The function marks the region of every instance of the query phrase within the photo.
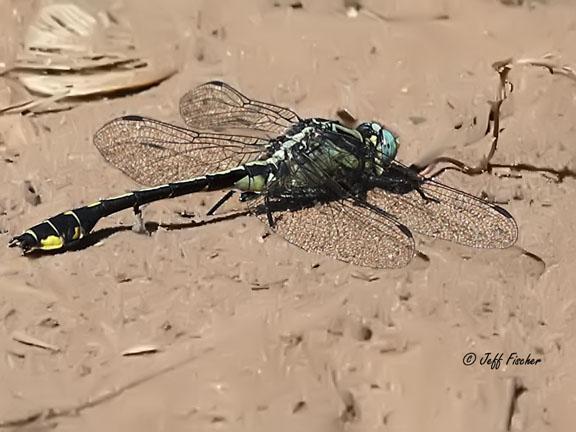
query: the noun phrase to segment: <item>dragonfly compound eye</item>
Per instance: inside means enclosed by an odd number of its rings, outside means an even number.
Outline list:
[[[397,139],[392,132],[384,128],[382,128],[379,133],[378,141],[380,145],[381,150],[383,159],[387,162],[393,160],[396,156],[399,144]]]
[[[369,141],[375,148],[379,154],[382,162],[386,164],[393,160],[396,156],[398,148],[398,141],[394,134],[377,122],[366,122],[359,125],[357,129],[365,140]]]

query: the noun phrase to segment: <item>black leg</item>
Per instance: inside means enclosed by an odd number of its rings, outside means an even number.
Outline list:
[[[415,189],[421,197],[425,202],[432,202],[439,203],[441,202],[437,199],[432,197],[427,196],[423,190],[418,186],[416,186]]]
[[[401,178],[396,178],[389,176],[390,177],[372,178],[368,178],[368,184],[385,190],[400,195],[415,191],[419,194],[423,201],[428,202],[434,202],[439,203],[438,199],[429,196],[424,192],[420,186],[426,179],[408,176]],[[409,169],[413,169],[411,166]]]
[[[269,225],[272,228],[274,228],[274,222],[272,214],[270,207],[270,203],[269,198],[268,196],[265,196],[265,204],[267,217]]]
[[[224,196],[213,205],[207,213],[208,217],[214,214],[220,207],[234,195],[235,191],[231,190],[229,190]]]

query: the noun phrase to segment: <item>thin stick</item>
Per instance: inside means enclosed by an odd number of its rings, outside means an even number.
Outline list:
[[[496,101],[490,101],[490,108],[488,126],[486,134],[492,132],[492,142],[488,154],[481,159],[478,165],[473,166],[465,163],[454,158],[443,156],[437,157],[422,167],[414,166],[420,174],[433,178],[438,176],[448,170],[456,170],[469,175],[478,175],[487,172],[491,172],[495,166],[491,162],[497,150],[498,146],[499,135],[501,131],[500,124],[501,107],[503,103],[513,91],[513,86],[508,79],[509,74],[514,66],[523,66],[544,67],[552,74],[560,75],[576,81],[576,73],[573,68],[567,65],[560,65],[554,61],[554,55],[548,54],[539,59],[531,58],[523,58],[516,60],[511,58],[495,62],[492,66],[499,76],[499,84]],[[442,163],[446,163],[450,165],[435,171],[436,167]]]
[[[499,84],[496,101],[491,101],[489,114],[488,125],[486,134],[492,132],[492,140],[491,147],[487,155],[483,157],[478,165],[472,166],[451,157],[441,156],[436,158],[429,162],[426,166],[419,170],[420,174],[432,177],[436,177],[448,170],[457,170],[469,175],[477,175],[486,172],[490,172],[492,167],[490,163],[497,150],[500,131],[500,110],[503,102],[513,90],[513,88],[508,80],[509,73],[512,67],[511,65],[512,59],[506,59],[506,60],[495,62],[492,66],[499,75]],[[451,165],[434,172],[434,169],[441,163],[447,163]],[[510,93],[506,90],[510,86]]]

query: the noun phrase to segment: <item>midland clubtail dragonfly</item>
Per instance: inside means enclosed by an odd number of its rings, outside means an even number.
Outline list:
[[[303,119],[289,109],[250,99],[225,83],[214,81],[203,84],[184,95],[180,102],[180,113],[189,129],[134,115],[115,119],[103,126],[94,136],[94,144],[106,160],[137,182],[151,187],[98,201],[92,204],[61,213],[33,227],[10,241],[10,246],[19,246],[24,253],[65,248],[88,234],[101,218],[132,207],[138,215],[140,205],[206,190],[241,190],[240,200],[245,202],[251,212],[270,225],[272,230],[302,249],[358,265],[379,268],[403,267],[415,255],[415,245],[411,230],[429,236],[479,248],[507,248],[517,240],[517,226],[512,216],[502,208],[424,176],[395,159],[398,148],[398,137],[377,122],[365,122],[353,129],[334,121],[317,118]],[[230,191],[215,207],[231,196]]]

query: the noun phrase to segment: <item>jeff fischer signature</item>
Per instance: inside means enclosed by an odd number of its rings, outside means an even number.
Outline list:
[[[482,366],[488,366],[492,369],[498,370],[502,365],[509,366],[533,366],[542,363],[542,358],[537,357],[530,353],[524,356],[516,352],[512,352],[507,354],[501,352],[499,353],[486,352],[481,355],[479,359],[476,353],[470,352],[464,355],[463,360],[464,365],[471,366],[477,362]]]

